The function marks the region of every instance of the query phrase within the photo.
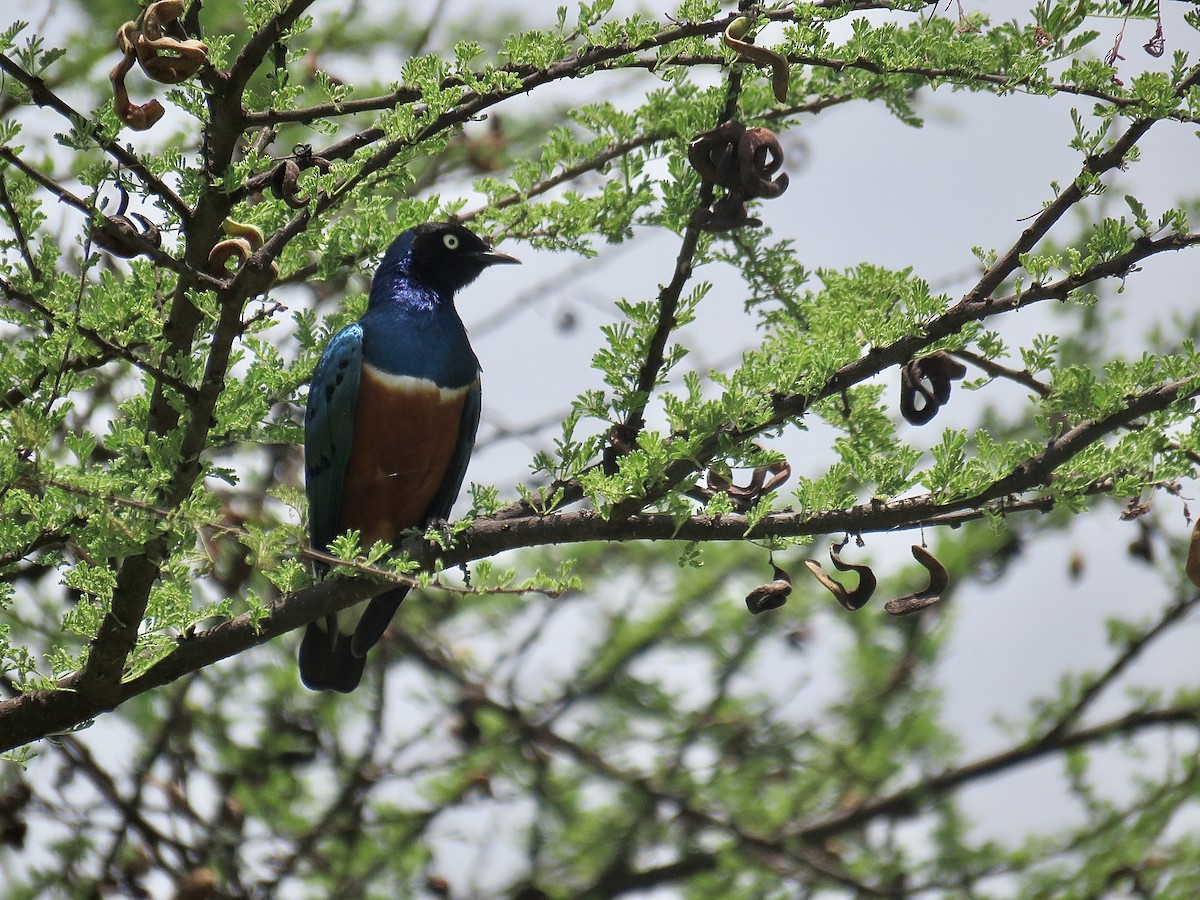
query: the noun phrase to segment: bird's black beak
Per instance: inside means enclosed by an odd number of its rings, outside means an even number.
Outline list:
[[[476,258],[486,266],[498,264],[521,264],[520,260],[512,256],[490,248],[476,254]]]

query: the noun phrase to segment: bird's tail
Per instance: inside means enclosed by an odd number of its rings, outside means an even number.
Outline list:
[[[333,690],[345,693],[352,692],[359,684],[363,674],[367,651],[380,639],[409,589],[405,587],[390,591],[369,601],[350,631],[341,629],[352,622],[339,622],[339,616],[330,616],[308,625],[299,650],[299,668],[302,682],[311,690]]]
[[[351,636],[338,631],[336,617],[331,616],[319,622],[308,623],[299,651],[299,670],[302,681],[310,690],[333,690],[345,693],[353,691],[361,680],[366,658],[354,656],[351,651]]]

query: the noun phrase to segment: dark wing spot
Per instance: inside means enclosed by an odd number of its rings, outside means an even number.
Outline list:
[[[335,394],[335,384],[330,384],[326,385],[325,392],[325,399],[327,403],[331,402]]]
[[[324,472],[330,468],[337,448],[332,448],[332,454],[324,455],[313,459],[306,464],[306,474],[310,479]]]

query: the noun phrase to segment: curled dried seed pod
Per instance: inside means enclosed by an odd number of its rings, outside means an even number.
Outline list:
[[[236,257],[237,261],[235,268],[240,268],[255,252],[249,241],[243,238],[230,238],[219,242],[214,246],[208,257],[211,273],[217,275],[229,275],[230,271],[228,264],[230,260]]]
[[[140,33],[137,23],[132,21],[127,21],[120,26],[116,34],[116,40],[118,47],[124,55],[133,55],[136,53],[136,40]]]
[[[300,143],[293,146],[292,155],[303,168],[314,167],[318,168],[320,172],[327,173],[333,165],[329,160],[314,153],[311,144]]]
[[[701,230],[711,233],[722,233],[746,227],[762,227],[762,219],[749,216],[743,197],[735,191],[730,191],[727,195],[713,205],[711,210],[703,209],[697,210],[697,222]]]
[[[706,489],[709,494],[721,493],[728,492],[732,486],[732,482],[727,478],[715,469],[709,468],[705,475],[706,485]]]
[[[214,275],[225,276],[241,270],[254,257],[254,252],[245,239],[233,238],[218,243],[209,254],[210,270]],[[264,293],[275,283],[279,272],[278,265],[273,261],[266,269],[262,269],[253,264],[244,286],[248,294]],[[228,267],[229,260],[236,257],[237,261],[232,270]]]
[[[758,127],[745,130],[738,140],[738,158],[741,190],[746,197],[774,198],[782,194],[788,186],[790,180],[785,172],[773,180],[771,176],[781,168],[784,158],[782,148],[776,135],[767,128]]]
[[[951,391],[951,382],[965,377],[967,370],[965,365],[944,351],[938,351],[922,359],[921,372],[922,376],[930,379],[933,384],[935,397],[942,404],[948,401]]]
[[[885,602],[884,607],[885,611],[894,616],[906,616],[920,611],[936,603],[940,598],[936,596],[926,597],[919,594],[910,594]]]
[[[142,252],[144,244],[156,248],[161,246],[161,235],[156,225],[142,214],[133,213],[128,216],[121,214],[106,218],[93,229],[92,236],[93,243],[112,254],[124,258],[133,258]],[[135,219],[142,225],[141,229],[130,219]]]
[[[855,611],[863,607],[870,599],[877,585],[877,580],[871,568],[865,564],[848,563],[840,557],[839,552],[843,545],[831,545],[829,553],[832,563],[840,572],[853,571],[859,575],[859,581],[855,590],[846,594],[843,604],[851,611]]]
[[[845,600],[848,593],[845,587],[828,575],[818,561],[811,559],[805,559],[805,564],[814,577],[833,594],[840,604],[849,608]]]
[[[761,485],[761,493],[770,493],[788,481],[792,473],[792,468],[786,459],[766,465],[760,469],[767,475],[771,476]]]
[[[911,360],[901,368],[901,413],[908,422],[915,425],[924,424],[932,420],[940,408],[948,401],[951,394],[951,381],[963,378],[967,370],[965,366],[943,351],[939,351],[926,357]],[[917,398],[922,399],[922,406],[917,406]]]
[[[725,490],[738,507],[747,508],[755,502],[760,495],[765,476],[765,469],[758,467],[752,472],[750,480],[746,486],[740,486],[730,482],[726,482]]]
[[[888,601],[883,607],[889,614],[900,616],[911,614],[927,608],[937,602],[949,586],[948,572],[936,557],[920,545],[912,545],[912,556],[931,574],[928,588]]]
[[[1158,58],[1162,57],[1165,51],[1165,39],[1161,17],[1157,23],[1156,31],[1150,40],[1143,47],[1146,53],[1153,57]]]
[[[754,45],[743,39],[748,35],[751,22],[745,17],[740,17],[731,22],[723,34],[723,42],[742,56],[759,66],[770,67],[772,72],[772,90],[777,101],[781,103],[786,102],[790,76],[789,64],[785,57],[771,50]]]
[[[1200,587],[1200,519],[1198,519],[1192,530],[1185,566],[1185,573],[1193,585]]]
[[[784,605],[792,590],[792,582],[789,574],[776,565],[772,564],[773,572],[773,580],[754,588],[745,598],[746,605],[751,614],[756,615],[779,608]]]
[[[696,136],[689,145],[688,156],[690,164],[705,179],[730,190],[739,189],[741,182],[738,149],[739,142],[746,130],[745,125],[732,121],[725,121],[715,128]]]
[[[149,129],[163,117],[165,110],[156,98],[141,105],[133,104],[130,100],[125,84],[125,77],[132,67],[135,57],[132,53],[126,53],[111,71],[109,76],[114,92],[114,111],[122,122],[135,130],[142,131]]]
[[[314,154],[311,144],[295,144],[292,149],[292,157],[279,160],[271,173],[271,186],[274,193],[291,207],[297,209],[305,208],[312,198],[306,195],[300,196],[298,188],[298,179],[303,169],[316,168],[322,173],[328,172],[332,165],[329,160]]]
[[[207,61],[208,47],[202,41],[191,39],[182,40],[172,37],[150,39],[143,35],[134,43],[138,62],[145,73],[151,79],[164,84],[178,84],[194,76]]]
[[[280,161],[273,170],[271,176],[271,184],[273,192],[289,206],[294,209],[301,209],[307,206],[308,198],[301,196],[298,192],[298,180],[301,170],[299,164],[293,159],[286,159]]]
[[[876,577],[867,565],[851,565],[845,563],[836,555],[836,545],[829,551],[835,566],[843,571],[854,570],[858,572],[860,580],[854,591],[850,591],[824,571],[820,563],[815,560],[805,560],[805,564],[817,580],[830,591],[843,607],[852,612],[861,609],[870,599],[876,586]]]
[[[140,18],[142,29],[151,39],[157,39],[164,36],[166,28],[172,23],[176,22],[184,12],[184,0],[157,0],[146,7]]]
[[[761,497],[781,485],[790,477],[791,468],[785,459],[771,464],[755,467],[747,485],[741,486],[735,484],[720,472],[710,467],[706,473],[706,487],[701,492],[706,498],[718,493],[727,493],[739,508],[748,509]]]
[[[633,450],[637,433],[635,429],[628,425],[618,424],[609,429],[608,440],[602,454],[602,469],[606,475],[614,475],[618,470],[618,459],[628,454]]]
[[[116,43],[126,58],[123,62],[122,81],[135,59],[149,78],[162,83],[177,84],[193,76],[208,60],[208,47],[204,42],[188,37],[176,20],[183,13],[183,3],[178,0],[161,0],[146,8],[136,21],[123,23],[116,33]],[[153,109],[149,103],[142,107],[132,106],[126,99],[119,104],[118,113],[126,123],[136,128],[147,128],[154,123],[147,119]]]
[[[761,225],[761,221],[748,215],[745,201],[755,198],[772,198],[784,193],[789,182],[785,172],[772,179],[783,163],[783,153],[777,137],[767,128],[748,128],[736,122],[728,121],[696,137],[689,146],[689,162],[704,179],[726,189],[727,194],[715,203],[710,210],[697,210],[697,226],[708,232],[722,232],[744,227]]]
[[[239,222],[227,217],[222,224],[222,230],[230,237],[216,244],[209,255],[210,271],[214,274],[223,276],[230,274],[229,261],[236,257],[237,261],[235,269],[239,269],[259,250],[264,246],[265,240],[262,230],[254,225]],[[265,291],[274,283],[279,271],[277,263],[272,262],[268,268],[254,274],[255,280],[249,285],[257,292]]]

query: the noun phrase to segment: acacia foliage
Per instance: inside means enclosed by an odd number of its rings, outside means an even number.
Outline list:
[[[1197,850],[1167,828],[1195,793],[1195,766],[1178,761],[1116,804],[1089,780],[1089,751],[1115,738],[1192,726],[1196,696],[1144,697],[1110,719],[1084,716],[1135,657],[1190,614],[1195,592],[1169,581],[1170,602],[1151,620],[1112,624],[1112,665],[1065,681],[1002,753],[964,761],[940,723],[933,674],[946,620],[928,615],[892,622],[873,606],[828,626],[845,636],[844,693],[799,722],[769,673],[806,657],[814,604],[751,620],[732,593],[739,572],[818,536],[923,529],[960,589],[1039,529],[1063,525],[1098,503],[1176,493],[1197,467],[1195,320],[1148,339],[1135,359],[1104,352],[1102,308],[1164,252],[1195,253],[1194,198],[1156,209],[1129,195],[1115,214],[1105,192],[1152,130],[1195,129],[1200,110],[1200,69],[1186,51],[1133,74],[1103,57],[1094,24],[1114,15],[1153,25],[1153,4],[1046,3],[1004,22],[969,9],[951,15],[923,2],[787,4],[734,11],[694,0],[660,15],[615,16],[603,0],[566,10],[540,27],[471,28],[399,16],[386,35],[405,49],[398,81],[379,81],[352,62],[385,51],[380,30],[311,2],[191,3],[182,26],[207,44],[208,66],[171,89],[130,79],[171,112],[136,140],[112,111],[107,35],[137,11],[130,3],[89,4],[100,41],[74,37],[56,50],[26,25],[5,32],[0,161],[5,345],[0,353],[0,586],[1,744],[16,752],[0,807],[11,847],[28,821],[71,823],[70,834],[50,833],[54,856],[24,866],[23,891],[86,878],[134,893],[158,879],[265,897],[284,890],[467,895],[472,877],[486,892],[608,897],[665,884],[691,896],[805,895],[820,890],[892,896],[985,892],[998,882],[1028,896],[1093,895],[1127,879],[1161,897],[1186,889]],[[545,404],[567,410],[527,484],[473,485],[470,510],[447,535],[412,536],[397,559],[346,536],[332,548],[346,577],[313,586],[306,565],[297,461],[304,383],[327,336],[361,311],[370,263],[402,227],[451,215],[490,236],[583,257],[653,232],[677,235],[678,257],[616,310],[597,342],[592,388]],[[805,269],[793,244],[765,227],[713,233],[698,213],[724,193],[688,164],[688,143],[729,118],[786,135],[826,108],[874,102],[916,127],[924,91],[943,86],[992,95],[1073,95],[1076,167],[1046,189],[1044,207],[998,248],[977,248],[978,272],[953,296],[909,268]],[[299,692],[286,639],[257,645],[407,577],[428,581],[437,566],[472,563],[471,585],[408,603],[362,694],[335,700]],[[1092,815],[1087,826],[1009,847],[973,839],[955,799],[965,785],[1052,755],[1065,761],[1068,788]],[[977,405],[1004,381],[1026,389],[1020,415],[917,440],[880,378],[942,350],[967,364]],[[704,270],[736,273],[759,343],[722,372],[683,374],[679,333],[714,301]],[[793,470],[790,483],[741,498],[723,488],[731,471],[780,464],[778,444],[821,422],[829,464]],[[637,79],[636,102],[509,110],[526,94],[618,69]],[[465,871],[445,848],[451,828],[492,815],[507,822],[500,872]],[[786,96],[719,39],[740,11],[790,65]],[[117,262],[96,237],[124,196],[164,238]],[[1052,301],[1065,312],[1059,328],[1009,347],[996,323]],[[261,230],[240,268],[214,268],[208,261],[235,222]],[[540,678],[525,670],[580,621],[592,628]],[[487,564],[500,551],[565,545],[507,571]],[[136,760],[105,759],[94,745],[134,730]],[[668,559],[652,547],[587,545],[586,541],[687,541]],[[902,594],[917,574],[881,572],[881,593]],[[499,131],[462,130],[482,114],[506,116]],[[915,844],[897,835],[918,814],[929,832]],[[750,199],[750,214],[770,222],[772,201]],[[30,745],[103,716],[91,731]],[[675,665],[697,674],[682,686],[663,675]]]

